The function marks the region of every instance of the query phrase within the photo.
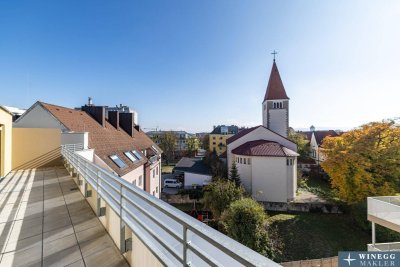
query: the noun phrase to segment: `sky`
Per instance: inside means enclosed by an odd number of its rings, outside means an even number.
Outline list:
[[[318,129],[350,129],[366,123],[400,116],[400,1],[388,1],[266,1],[213,0],[207,1],[167,0],[131,1],[76,0],[60,1],[45,0],[29,1],[1,0],[0,5],[0,105],[28,108],[38,100],[66,107],[78,107],[84,105],[90,95],[94,104],[111,106],[122,104],[130,106],[137,111],[142,129],[185,130],[190,132],[211,131],[214,125],[254,126],[262,124],[261,106],[267,85],[273,58],[270,52],[277,50],[276,61],[287,93],[290,98],[290,126],[299,129],[306,129],[313,125]]]

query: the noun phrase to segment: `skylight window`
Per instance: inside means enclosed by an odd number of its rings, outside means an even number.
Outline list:
[[[123,160],[122,160],[116,155],[111,155],[110,157],[113,162],[120,168],[122,168],[126,167],[126,165]]]
[[[124,152],[125,156],[127,156],[132,162],[136,162],[138,159],[133,155],[129,152]]]
[[[142,160],[142,155],[140,154],[135,150],[134,150],[132,151],[131,151],[134,156],[140,160],[141,158]]]

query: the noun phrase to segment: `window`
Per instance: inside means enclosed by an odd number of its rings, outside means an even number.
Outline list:
[[[213,140],[217,139],[215,138],[217,137],[213,136]]]
[[[294,159],[290,158],[287,159],[287,164],[288,166],[292,166],[294,163]]]
[[[138,159],[140,159],[138,160],[142,159],[142,156],[135,150],[134,150],[132,151],[131,151],[134,156]]]
[[[156,188],[156,193],[158,193],[158,185]]]
[[[153,191],[153,196],[155,196],[155,191]]]
[[[213,145],[216,145],[216,142],[213,142]]]
[[[143,181],[143,177],[141,174],[139,177],[139,186],[142,186]]]
[[[155,178],[155,169],[153,169],[153,178]]]
[[[251,165],[251,158],[248,158],[248,164]]]
[[[132,184],[136,186],[136,180],[134,180],[133,179]]]
[[[124,152],[125,156],[127,157],[133,162],[137,161],[138,159],[135,157],[129,152]]]
[[[242,164],[242,158],[240,158],[240,164]]]
[[[159,173],[159,167],[157,165],[156,170],[156,175],[160,174]]]
[[[222,140],[224,138],[221,137],[218,139]]]
[[[246,158],[243,159],[243,164],[246,164]]]
[[[113,162],[120,168],[125,168],[126,166],[126,164],[116,155],[111,155],[110,157]]]

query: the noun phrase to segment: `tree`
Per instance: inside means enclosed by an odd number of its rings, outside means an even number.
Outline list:
[[[234,182],[227,180],[221,178],[209,184],[205,190],[204,197],[204,203],[205,207],[211,210],[213,214],[214,218],[218,219],[224,210],[234,201],[242,198],[244,193],[243,187],[237,187]]]
[[[208,134],[204,135],[204,136],[201,141],[202,141],[202,148],[208,151],[209,149],[209,134]]]
[[[391,121],[387,122],[373,122],[362,126],[337,137],[325,139],[323,145],[324,152],[327,158],[322,164],[322,168],[331,178],[332,187],[336,189],[339,198],[344,201],[350,204],[365,200],[367,196],[386,195],[392,195],[400,191],[400,128],[394,126],[394,122]]]
[[[305,137],[305,136],[300,133],[292,131],[290,131],[288,137],[288,139],[295,143],[296,143],[298,152],[299,153],[301,157],[308,157],[309,155],[309,150],[308,141]]]
[[[187,147],[189,157],[190,156],[194,156],[196,152],[199,148],[199,143],[200,143],[198,138],[193,136],[188,138],[186,144],[187,142]]]
[[[219,178],[217,177],[227,178],[227,168],[225,163],[221,160],[219,158],[215,150],[211,152],[206,152],[206,154],[204,158],[204,163],[210,168],[211,172],[213,178]]]
[[[222,214],[222,222],[225,228],[227,235],[248,247],[260,253],[261,254],[270,258],[274,258],[274,255],[271,243],[269,239],[268,233],[266,230],[266,214],[262,205],[250,198],[245,198],[243,199],[237,200],[231,203],[228,209]]]
[[[237,187],[241,185],[240,174],[239,176],[238,171],[235,161],[233,161],[230,172],[229,176],[229,180],[235,183]]]
[[[167,163],[173,159],[176,148],[176,135],[172,132],[165,132],[160,138],[160,146],[161,148],[164,152],[166,156]]]

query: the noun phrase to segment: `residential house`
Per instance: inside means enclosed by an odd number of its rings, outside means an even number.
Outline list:
[[[194,186],[203,186],[211,182],[212,175],[208,166],[204,163],[202,158],[193,158],[183,157],[175,166],[173,170],[174,173],[182,173],[184,176],[184,188],[190,188]]]
[[[227,145],[226,140],[239,132],[239,128],[238,127],[233,125],[229,126],[224,125],[221,125],[214,127],[213,131],[210,133],[209,138],[209,151],[211,152],[215,151],[216,152],[218,156],[225,153],[227,148]]]
[[[0,106],[3,110],[5,110],[11,114],[12,116],[12,120],[14,121],[18,119],[26,110],[26,109],[17,108],[17,107],[6,106],[2,105],[4,106]]]
[[[227,139],[227,152],[228,168],[230,169],[235,161],[243,185],[247,192],[258,201],[275,202],[285,203],[295,199],[297,187],[297,145],[287,138],[289,129],[289,100],[282,82],[275,60],[274,60],[267,88],[262,105],[262,113],[263,125],[242,130],[237,134]]]
[[[176,139],[175,149],[178,154],[182,154],[180,153],[185,152],[188,150],[187,142],[189,138],[195,137],[196,136],[185,131],[163,131],[159,130],[157,131],[150,131],[146,133],[157,145],[160,145],[161,143],[162,136],[167,133],[172,133],[175,135]]]
[[[310,157],[315,160],[317,165],[318,165],[326,159],[326,156],[321,146],[323,142],[326,137],[336,137],[340,135],[340,134],[333,130],[316,131],[315,128],[311,128],[314,130],[311,132],[310,149]]]
[[[117,111],[109,111],[106,118],[106,108],[103,106],[88,105],[82,106],[81,110],[72,109],[41,102],[37,102],[32,106],[14,123],[14,128],[56,128],[60,130],[62,134],[61,139],[61,144],[70,144],[83,143],[85,151],[81,153],[85,158],[99,166],[121,177],[125,180],[152,194],[158,198],[160,194],[161,156],[162,151],[134,122],[134,117],[132,113],[121,113]]]

